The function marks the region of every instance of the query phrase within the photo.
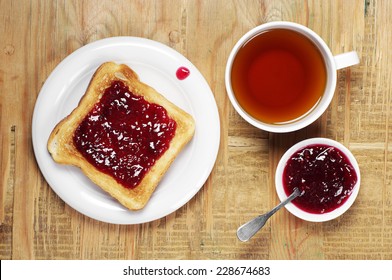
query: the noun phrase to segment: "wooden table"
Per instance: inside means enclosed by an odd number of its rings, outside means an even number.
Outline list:
[[[392,2],[387,0],[345,1],[140,1],[7,1],[0,1],[0,112],[1,146],[0,259],[392,259],[392,84],[392,16]],[[86,44],[103,38],[122,35],[144,37],[163,43],[186,56],[202,73],[212,89],[219,111],[221,126],[221,142],[216,164],[204,186],[185,206],[164,218],[140,225],[117,225],[96,221],[79,213],[67,205],[54,193],[41,174],[36,162],[32,146],[32,113],[39,91],[52,70],[69,54]],[[246,123],[234,110],[226,94],[224,79],[225,64],[231,48],[244,33],[255,26],[274,20],[285,20],[301,23],[318,32],[335,54],[356,49],[361,59],[360,65],[339,71],[336,94],[326,113],[312,125],[297,132],[285,134],[274,134],[259,130]],[[316,136],[327,137],[338,141],[347,146],[356,157],[361,168],[362,180],[360,195],[347,213],[333,221],[322,223],[304,222],[283,209],[270,219],[266,226],[248,244],[238,241],[235,233],[238,226],[249,219],[273,207],[279,201],[274,188],[274,173],[278,160],[287,148],[300,140]]]

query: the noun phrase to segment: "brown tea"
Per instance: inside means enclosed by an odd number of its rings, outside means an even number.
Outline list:
[[[239,50],[233,62],[231,73],[231,82],[236,99],[244,110],[254,118],[264,122],[276,124],[290,122],[307,114],[318,102],[322,96],[326,85],[326,69],[322,55],[312,41],[303,35],[294,31],[283,29],[273,29],[261,33],[257,35],[243,45]]]

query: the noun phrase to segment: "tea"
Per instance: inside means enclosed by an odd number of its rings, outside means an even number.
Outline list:
[[[231,77],[231,83],[236,99],[244,110],[254,118],[264,122],[273,124],[286,123],[298,119],[311,111],[322,97],[326,84],[327,74],[323,56],[311,40],[299,33],[288,29],[272,29],[256,35],[245,43],[239,50],[232,64]]]

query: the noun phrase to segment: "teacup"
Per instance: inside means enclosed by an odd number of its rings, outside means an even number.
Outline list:
[[[225,78],[227,93],[234,108],[245,120],[256,127],[271,132],[281,133],[295,131],[305,127],[317,120],[327,109],[334,95],[337,79],[337,70],[354,65],[359,63],[359,58],[355,51],[334,56],[324,41],[312,30],[302,25],[296,23],[279,21],[266,23],[256,27],[249,31],[236,43],[229,56],[226,67]]]

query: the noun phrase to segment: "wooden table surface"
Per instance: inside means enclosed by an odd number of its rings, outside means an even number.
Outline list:
[[[206,1],[20,1],[6,0],[0,2],[0,130],[1,183],[0,188],[0,259],[7,259],[392,259],[392,56],[392,1],[371,0],[359,1],[230,1],[226,0]],[[96,221],[81,214],[63,202],[52,190],[38,168],[32,145],[32,118],[34,106],[41,87],[54,68],[69,54],[88,43],[111,36],[134,36],[148,38],[169,46],[188,58],[203,74],[211,88],[218,106],[221,128],[220,148],[214,168],[204,186],[187,204],[168,216],[151,222],[138,225],[117,225]],[[248,30],[260,24],[275,20],[293,21],[310,27],[324,39],[334,54],[354,50],[358,52],[361,61],[359,65],[338,72],[338,81],[334,99],[324,115],[309,127],[293,133],[275,134],[259,130],[246,123],[235,111],[227,97],[224,81],[225,64],[231,49],[239,38]],[[276,205],[279,201],[274,188],[274,172],[279,159],[286,149],[300,140],[317,136],[331,138],[347,146],[357,158],[361,169],[362,181],[360,193],[354,205],[342,216],[332,221],[321,223],[304,222],[283,209],[270,219],[265,227],[248,243],[238,242],[235,232],[240,224]]]

